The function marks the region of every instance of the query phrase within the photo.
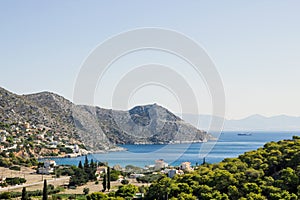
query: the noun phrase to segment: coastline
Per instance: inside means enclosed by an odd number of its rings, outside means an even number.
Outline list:
[[[119,163],[121,166],[132,165],[143,167],[152,163],[158,159],[164,159],[165,161],[174,165],[178,165],[182,162],[188,161],[193,164],[202,162],[204,155],[206,158],[206,162],[211,163],[219,162],[226,158],[232,157],[236,157],[245,152],[253,150],[263,146],[266,142],[283,140],[292,138],[295,135],[300,136],[300,132],[296,133],[273,133],[275,132],[268,133],[254,132],[252,137],[241,137],[237,135],[237,132],[226,132],[226,134],[222,134],[209,153],[204,151],[206,150],[201,147],[206,143],[194,143],[190,145],[180,144],[170,144],[166,151],[164,151],[163,145],[142,144],[138,145],[133,144],[121,146],[123,148],[117,148],[110,151],[96,151],[99,153],[97,154],[90,153],[89,157],[99,161],[108,162],[112,166]],[[59,158],[53,158],[58,164],[65,165],[77,165],[80,160],[84,161],[84,157],[76,158]],[[208,145],[214,142],[211,139]]]
[[[92,154],[106,154],[112,152],[117,152],[128,151],[128,149],[123,147],[117,146],[114,147],[109,149],[103,150],[94,150],[86,151],[83,153],[75,153],[63,155],[53,156],[41,156],[36,159],[40,160],[50,159],[59,158],[74,158]],[[127,145],[160,145],[179,144],[192,144],[205,143],[209,141],[214,141],[218,139],[216,138],[209,138],[209,140],[202,140],[184,141],[177,141],[159,142],[156,143],[152,142],[137,142],[130,144],[124,144]]]

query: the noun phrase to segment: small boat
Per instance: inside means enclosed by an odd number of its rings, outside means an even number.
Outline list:
[[[253,134],[249,133],[239,133],[236,135],[241,136],[251,136]]]

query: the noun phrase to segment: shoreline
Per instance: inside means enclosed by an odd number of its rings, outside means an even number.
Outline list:
[[[38,157],[37,160],[55,159],[64,158],[75,158],[93,154],[105,154],[113,152],[117,152],[128,151],[128,149],[123,147],[117,146],[115,147],[110,149],[104,150],[97,150],[87,151],[87,153],[76,153],[64,155],[52,156],[46,156]],[[166,145],[185,144],[198,144],[205,143],[210,141],[214,141],[217,139],[215,138],[211,138],[207,141],[198,140],[192,141],[174,141],[157,143],[145,142],[138,142],[131,144],[119,144],[122,145],[162,145]]]

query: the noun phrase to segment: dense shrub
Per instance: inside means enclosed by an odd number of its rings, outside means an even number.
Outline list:
[[[238,200],[255,199],[259,200],[272,199],[298,199],[300,194],[300,137],[293,137],[293,140],[285,140],[277,142],[270,142],[264,145],[264,147],[254,151],[247,152],[237,158],[228,158],[217,164],[205,164],[198,167],[194,172],[180,176],[176,176],[172,179],[165,177],[157,180],[151,185],[146,195],[145,199],[151,199],[162,200],[167,198],[172,199],[229,199]],[[142,177],[137,180],[144,181],[149,177]]]

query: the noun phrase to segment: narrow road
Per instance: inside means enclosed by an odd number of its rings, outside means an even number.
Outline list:
[[[0,192],[7,191],[20,188],[33,186],[35,185],[39,185],[45,183],[42,181],[34,183],[20,185],[10,186],[4,188],[0,188]],[[61,177],[63,178],[59,178],[49,179],[47,180],[47,184],[52,183],[58,181],[69,180],[70,177]]]

